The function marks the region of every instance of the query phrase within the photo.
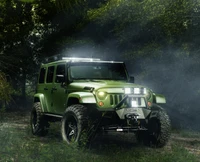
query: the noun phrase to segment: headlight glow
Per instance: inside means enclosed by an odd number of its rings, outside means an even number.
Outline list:
[[[106,98],[107,94],[107,92],[102,91],[98,91],[100,92],[97,92],[97,95],[100,100],[104,100]]]
[[[138,107],[138,104],[136,100],[132,100],[131,105],[133,107]]]
[[[101,91],[99,92],[98,93],[99,96],[104,96],[105,94],[106,93]]]

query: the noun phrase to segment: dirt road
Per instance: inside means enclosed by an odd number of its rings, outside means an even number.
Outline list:
[[[195,154],[196,155],[200,158],[200,133],[196,132],[190,133],[183,131],[179,131],[181,132],[174,132],[172,133],[169,141],[166,147],[167,149],[171,150],[172,145],[177,144],[175,145],[181,146],[188,150],[191,154]],[[24,132],[26,132],[28,139],[28,136],[27,132],[30,131],[29,121],[29,117],[30,119],[29,113],[25,112],[13,112],[11,113],[5,113],[3,116],[1,113],[0,127],[0,131],[5,129],[8,128],[13,128],[17,131]],[[120,145],[120,147],[130,147],[135,146],[136,148],[139,144],[135,141],[134,135],[117,133],[113,133],[115,134],[104,135],[100,137],[98,135],[97,137],[94,141],[91,147],[94,147],[103,142],[107,144],[116,145]],[[50,128],[50,132],[54,132],[51,134],[46,137],[51,136],[51,138],[57,138],[62,141],[60,134],[60,123],[55,123],[57,124],[52,124],[52,127]]]

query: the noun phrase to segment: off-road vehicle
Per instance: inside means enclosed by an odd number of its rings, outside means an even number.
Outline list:
[[[49,122],[54,121],[61,120],[61,132],[63,139],[69,144],[74,143],[81,143],[82,139],[87,139],[87,142],[91,140],[97,133],[104,132],[112,132],[110,131],[135,133],[137,139],[147,145],[150,145],[156,147],[162,147],[167,143],[170,132],[170,120],[164,109],[159,105],[166,102],[165,97],[155,93],[151,90],[143,86],[134,83],[134,78],[129,76],[124,63],[115,61],[101,61],[100,59],[80,58],[64,58],[61,60],[52,62],[41,65],[38,81],[36,93],[34,96],[34,104],[31,113],[31,126],[33,134],[43,136],[47,134],[50,125]]]

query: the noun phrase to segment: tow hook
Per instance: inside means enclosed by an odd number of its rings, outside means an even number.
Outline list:
[[[138,121],[137,120],[137,119],[139,115],[140,114],[134,113],[130,113],[132,114],[126,114],[126,118],[129,119]]]
[[[132,114],[126,114],[125,117],[130,123],[129,124],[133,123],[131,124],[137,124],[138,123],[137,119],[138,119],[139,114],[135,113],[130,113]]]

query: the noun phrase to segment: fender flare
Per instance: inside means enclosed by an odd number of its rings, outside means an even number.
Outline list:
[[[41,106],[42,112],[46,112],[47,110],[47,105],[44,98],[45,98],[44,95],[45,94],[39,93],[38,93],[34,95],[34,102],[40,102]]]
[[[166,99],[164,95],[158,94],[153,93],[153,102],[157,104],[161,104],[166,103]]]
[[[79,103],[88,104],[96,104],[96,100],[94,94],[89,92],[75,92],[71,93],[68,95],[67,104],[70,98],[74,98],[78,99]]]

